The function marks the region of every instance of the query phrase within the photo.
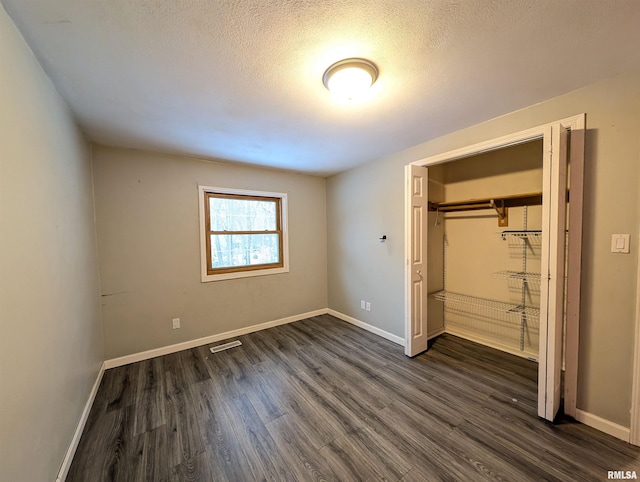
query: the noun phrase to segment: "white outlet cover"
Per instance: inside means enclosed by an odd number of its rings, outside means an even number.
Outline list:
[[[363,300],[362,299],[360,303],[360,307],[363,311],[366,307],[366,302]]]
[[[366,304],[366,311],[371,311],[371,304],[372,303],[368,302]]]

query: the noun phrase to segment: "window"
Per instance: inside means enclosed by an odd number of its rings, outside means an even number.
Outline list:
[[[211,281],[288,272],[288,245],[286,225],[286,194],[282,193],[258,192],[206,187],[201,186],[199,190],[201,211],[201,237],[202,281]]]

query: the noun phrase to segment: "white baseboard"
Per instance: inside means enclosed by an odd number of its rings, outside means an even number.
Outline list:
[[[537,361],[538,355],[533,353],[520,351],[510,347],[476,335],[462,330],[448,327],[443,331],[452,335],[502,351],[523,358]]]
[[[107,360],[104,363],[104,369],[108,369],[117,367],[144,360],[153,358],[204,345],[218,341],[259,331],[273,327],[325,314],[329,314],[335,317],[382,337],[399,345],[404,346],[405,342],[404,338],[399,337],[379,328],[352,317],[331,309],[325,308],[264,323],[205,337],[128,355]],[[432,338],[439,335],[446,330],[442,329],[435,332],[428,337]]]
[[[92,407],[105,370],[105,364],[102,363],[95,382],[90,393],[71,441],[66,453],[57,477],[55,482],[64,482],[67,476],[85,426],[88,419],[89,414]]]
[[[107,360],[104,363],[106,369],[117,367],[144,360],[153,358],[204,345],[218,341],[259,331],[273,327],[328,313],[327,308],[313,311],[259,324],[218,334],[208,336],[192,340],[124,356]]]
[[[405,343],[404,338],[399,337],[362,321],[344,314],[331,309],[327,309],[326,313],[365,330],[375,334],[404,347]]]
[[[628,443],[630,439],[630,429],[622,426],[593,414],[576,408],[576,414],[575,419],[580,422],[591,427],[615,437]]]

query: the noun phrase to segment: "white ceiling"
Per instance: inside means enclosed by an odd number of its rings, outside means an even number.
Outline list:
[[[1,0],[91,140],[102,144],[174,152],[326,175],[387,155],[472,124],[521,108],[604,78],[640,68],[640,1],[634,0],[132,0]],[[336,103],[322,84],[322,73],[334,61],[353,56],[371,59],[381,71],[368,102],[348,105]]]

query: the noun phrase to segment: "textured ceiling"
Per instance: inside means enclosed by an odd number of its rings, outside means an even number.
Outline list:
[[[604,78],[640,68],[640,3],[636,0],[317,0],[1,0],[91,140],[103,144],[167,151],[327,175],[375,159],[475,123],[521,108]],[[322,72],[335,61],[352,56],[368,58],[377,64],[381,73],[367,102],[347,105],[336,103],[322,84]]]

